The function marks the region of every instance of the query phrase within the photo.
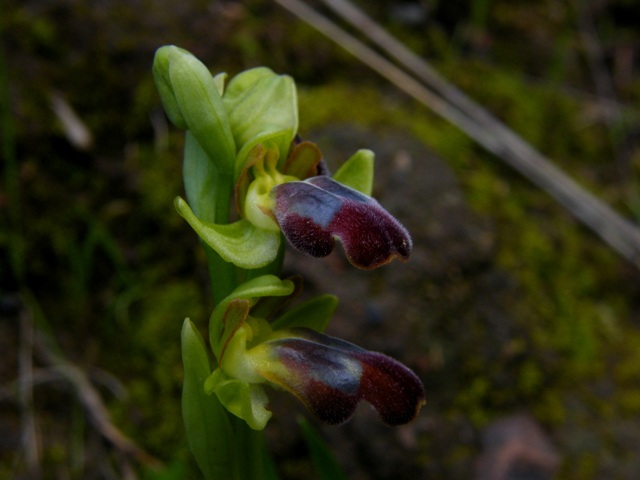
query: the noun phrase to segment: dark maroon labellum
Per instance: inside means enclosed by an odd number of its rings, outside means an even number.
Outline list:
[[[333,251],[336,238],[342,243],[348,259],[355,266],[364,269],[371,269],[388,263],[395,258],[405,261],[411,252],[412,242],[408,231],[374,199],[343,185],[327,176],[316,176],[303,181],[289,182],[276,186],[272,191],[276,201],[274,214],[287,240],[298,250],[315,257],[324,257]]]

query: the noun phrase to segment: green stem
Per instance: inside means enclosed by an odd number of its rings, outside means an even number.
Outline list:
[[[237,267],[231,263],[225,261],[210,247],[202,242],[206,252],[209,271],[211,289],[214,306],[216,305],[233,291],[238,285],[238,280],[241,273]],[[214,223],[219,224],[228,224],[231,197],[233,188],[233,178],[232,174],[219,174],[217,180],[216,188],[214,193],[215,197],[214,206]]]
[[[263,458],[264,454],[264,443],[263,432],[252,430],[245,421],[236,417],[228,412],[226,413],[233,427],[233,439],[228,439],[233,446],[233,455],[234,473],[229,472],[229,478],[241,480],[260,480],[264,478]],[[229,262],[224,261],[212,248],[203,243],[207,257],[213,302],[215,306],[232,292],[250,273],[239,268]],[[218,170],[216,174],[215,187],[212,191],[213,197],[213,216],[212,221],[217,224],[229,224],[230,210],[234,185],[233,172],[222,172]]]
[[[228,224],[231,198],[233,189],[233,171],[224,171],[221,166],[225,163],[220,159],[211,158],[191,132],[187,131],[185,138],[185,145],[183,169],[184,182],[187,199],[194,213],[199,219],[219,224]],[[201,242],[206,254],[209,270],[211,290],[215,306],[237,286],[238,272],[233,264],[226,262],[211,248],[203,242]]]
[[[265,478],[264,457],[265,445],[263,432],[253,430],[247,425],[245,421],[234,416],[234,428],[235,436],[234,440],[235,448],[235,459],[238,478],[241,480],[262,480]]]
[[[233,442],[234,448],[235,477],[239,480],[262,480],[264,476],[263,458],[264,454],[264,439],[262,431],[255,431],[250,428],[245,421],[227,412],[233,426],[234,436]],[[214,306],[231,293],[251,272],[243,270],[224,260],[210,247],[206,247]],[[233,186],[233,175],[220,175],[215,194],[215,224],[227,224],[229,220],[230,203]]]

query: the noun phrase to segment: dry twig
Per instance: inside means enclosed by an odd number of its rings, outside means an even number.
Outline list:
[[[78,367],[63,358],[52,350],[42,336],[36,333],[34,344],[41,359],[57,371],[60,376],[69,382],[74,389],[78,398],[94,428],[110,443],[119,451],[125,454],[126,458],[131,458],[145,465],[155,468],[159,468],[162,463],[141,448],[123,433],[112,423],[107,409],[101,397],[85,373]]]
[[[33,387],[38,384],[58,380],[64,380],[72,387],[95,431],[112,446],[119,461],[119,478],[135,479],[135,475],[131,462],[134,461],[152,468],[157,469],[161,467],[161,462],[141,448],[114,425],[110,418],[109,413],[100,395],[84,371],[64,358],[51,345],[34,324],[30,308],[23,306],[20,312],[20,340],[18,358],[19,370],[15,388],[5,387],[0,390],[0,399],[5,399],[11,396],[11,391],[15,390],[21,414],[22,446],[25,469],[29,478],[37,479],[42,477],[42,469],[40,461],[40,442],[36,420],[36,414],[33,404]],[[47,366],[35,371],[33,365],[34,354]]]
[[[616,251],[636,267],[640,269],[640,229],[620,215],[609,206],[583,188],[540,153],[492,115],[444,79],[425,61],[413,53],[362,12],[345,0],[325,0],[328,5],[394,58],[420,80],[413,77],[359,40],[299,0],[276,0],[279,4],[293,13],[347,50],[398,87],[442,117],[455,125],[489,151],[519,172],[562,204],[573,216],[591,229]]]

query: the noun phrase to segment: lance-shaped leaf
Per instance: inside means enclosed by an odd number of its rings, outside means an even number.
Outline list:
[[[320,419],[330,424],[339,424],[351,417],[360,401],[365,400],[375,407],[384,423],[394,426],[406,423],[413,419],[425,402],[424,389],[420,380],[410,369],[393,359],[380,353],[367,351],[350,343],[304,328],[280,332],[277,338],[262,343],[247,352],[257,373],[273,383],[293,393]]]
[[[192,323],[187,318],[183,325],[181,336],[182,354],[184,369],[184,383],[182,395],[182,410],[188,443],[193,454],[206,479],[213,480],[220,478],[230,478],[233,471],[232,459],[233,455],[229,440],[233,435],[227,415],[217,397],[208,395],[204,392],[204,383],[211,373],[209,360],[204,341]]]
[[[283,233],[291,245],[303,252],[315,257],[324,257],[333,251],[336,238],[342,242],[348,260],[355,266],[364,269],[371,269],[390,262],[395,258],[406,261],[413,245],[408,231],[375,200],[326,176],[316,176],[303,181],[288,182],[274,187],[271,192],[275,199],[274,214]]]

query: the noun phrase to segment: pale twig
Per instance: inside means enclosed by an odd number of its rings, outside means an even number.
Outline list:
[[[29,477],[35,480],[41,478],[40,456],[35,413],[33,403],[33,361],[34,329],[30,317],[30,310],[22,309],[20,316],[20,344],[18,356],[19,379],[18,400],[20,405],[22,434],[21,439],[24,455],[26,471]]]
[[[76,394],[93,427],[116,449],[128,457],[153,468],[161,467],[161,462],[146,452],[124,434],[112,423],[107,410],[102,399],[85,373],[79,368],[63,358],[60,353],[56,353],[39,331],[34,331],[33,344],[40,359],[73,387]],[[30,389],[33,384],[33,379],[19,381],[19,386],[28,385]]]
[[[14,381],[0,386],[0,402],[12,400],[15,396],[16,397],[15,401],[19,403],[22,389],[35,387],[45,383],[56,381],[61,379],[60,375],[53,369],[49,368],[32,369],[32,372],[28,379],[21,376]]]
[[[112,423],[106,407],[97,391],[93,386],[87,376],[81,369],[64,359],[58,354],[54,353],[45,340],[40,336],[36,335],[35,344],[38,353],[42,360],[52,367],[66,380],[71,384],[91,423],[98,432],[119,451],[143,464],[156,468],[161,465],[159,461],[141,448],[124,434]]]
[[[347,4],[348,10],[344,17],[349,19],[356,15],[353,25],[367,25],[361,30],[367,35],[372,31],[372,40],[396,57],[422,81],[428,84],[431,90],[328,19],[299,0],[275,0],[281,5],[353,54],[363,62],[440,116],[457,126],[484,147],[545,191],[571,212],[576,218],[589,227],[616,251],[635,266],[640,269],[640,230],[606,204],[584,189],[515,133],[437,74],[426,62],[413,54],[400,43],[369,19],[361,12],[345,1],[335,0],[327,1],[336,11]]]

